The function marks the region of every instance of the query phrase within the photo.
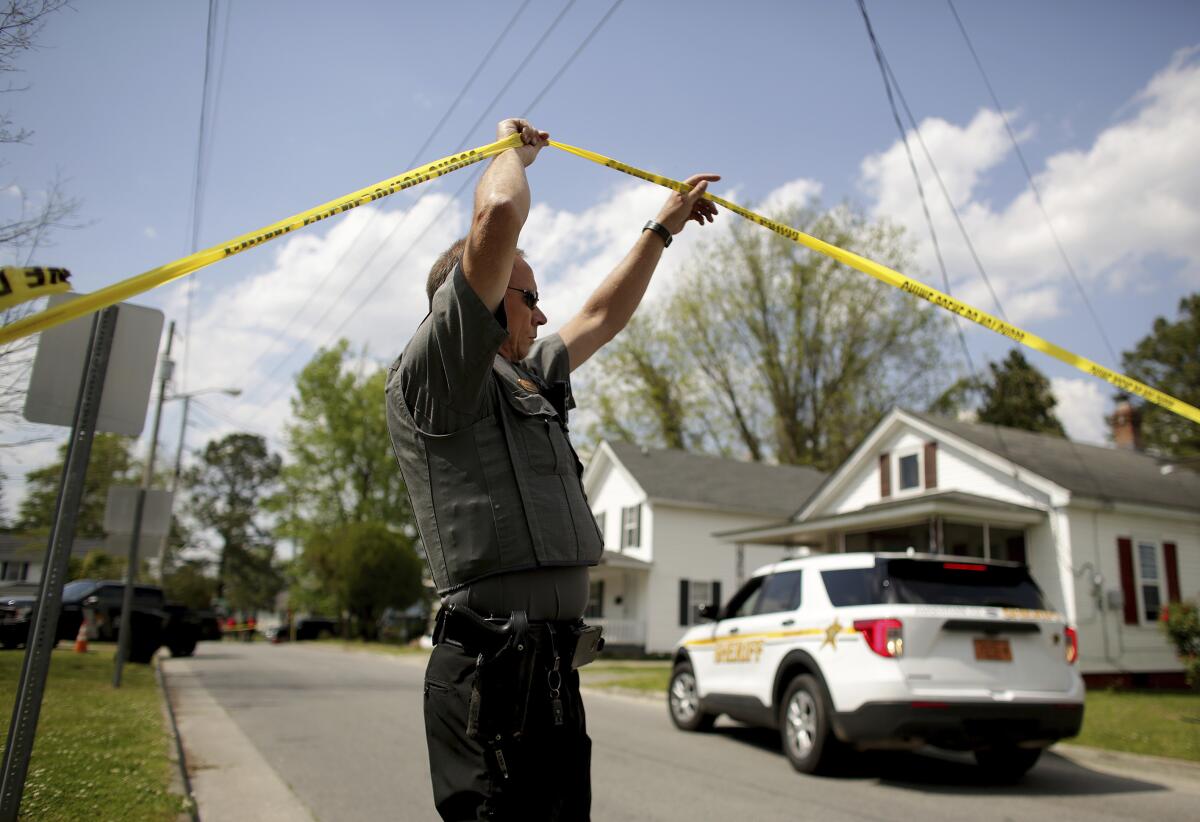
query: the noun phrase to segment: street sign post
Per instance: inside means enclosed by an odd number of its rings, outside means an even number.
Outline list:
[[[73,540],[76,516],[82,500],[86,471],[102,399],[118,317],[119,307],[113,306],[93,317],[91,338],[86,353],[82,381],[78,391],[71,434],[39,591],[38,605],[34,613],[7,739],[0,785],[0,822],[15,822],[23,792],[53,646],[56,639],[63,587]]]
[[[7,738],[0,781],[0,822],[15,822],[18,815],[60,615],[63,588],[94,435],[98,431],[138,436],[142,431],[163,320],[162,311],[122,304],[42,332],[26,398],[25,415],[29,421],[72,427],[40,584]],[[80,295],[56,295],[49,298],[52,306]]]

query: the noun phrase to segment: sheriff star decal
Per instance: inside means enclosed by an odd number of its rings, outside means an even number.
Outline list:
[[[826,645],[830,645],[835,652],[837,649],[837,641],[838,635],[844,628],[835,617],[834,621],[824,630],[825,637],[819,649],[823,649]]]

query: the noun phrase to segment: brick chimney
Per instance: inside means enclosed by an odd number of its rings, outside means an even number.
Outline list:
[[[1118,400],[1113,414],[1110,418],[1113,440],[1117,447],[1130,450],[1141,451],[1143,447],[1141,432],[1141,414],[1130,402],[1126,395],[1121,395]]]

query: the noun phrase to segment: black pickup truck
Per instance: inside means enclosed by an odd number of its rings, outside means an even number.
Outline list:
[[[191,656],[203,634],[200,615],[183,605],[167,602],[160,587],[138,583],[134,588],[132,621],[133,627],[129,657],[131,662],[149,662],[156,650],[165,644],[174,656]],[[73,641],[76,637],[85,612],[89,615],[89,640],[116,641],[120,627],[124,582],[109,580],[75,580],[64,585],[62,606],[55,639]],[[7,649],[15,648],[26,642],[32,621],[31,617],[37,602],[36,597],[20,596],[0,599],[0,645]]]

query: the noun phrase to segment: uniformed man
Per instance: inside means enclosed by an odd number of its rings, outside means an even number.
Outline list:
[[[516,244],[531,204],[526,172],[549,137],[523,119],[508,119],[498,124],[498,140],[520,132],[523,145],[494,157],[477,186],[469,234],[442,254],[428,276],[430,311],[390,372],[387,384],[388,423],[436,588],[443,600],[425,683],[425,718],[435,804],[443,819],[587,820],[590,806],[590,748],[575,668],[595,646],[595,637],[580,622],[588,600],[588,568],[600,560],[603,542],[581,486],[582,467],[568,438],[568,412],[575,406],[569,375],[624,328],[642,298],[663,251],[690,220],[712,222],[717,208],[700,197],[717,175],[693,175],[688,195],[673,193],[654,219],[646,223],[629,253],[558,333],[538,340],[538,328],[545,324],[534,273]]]

